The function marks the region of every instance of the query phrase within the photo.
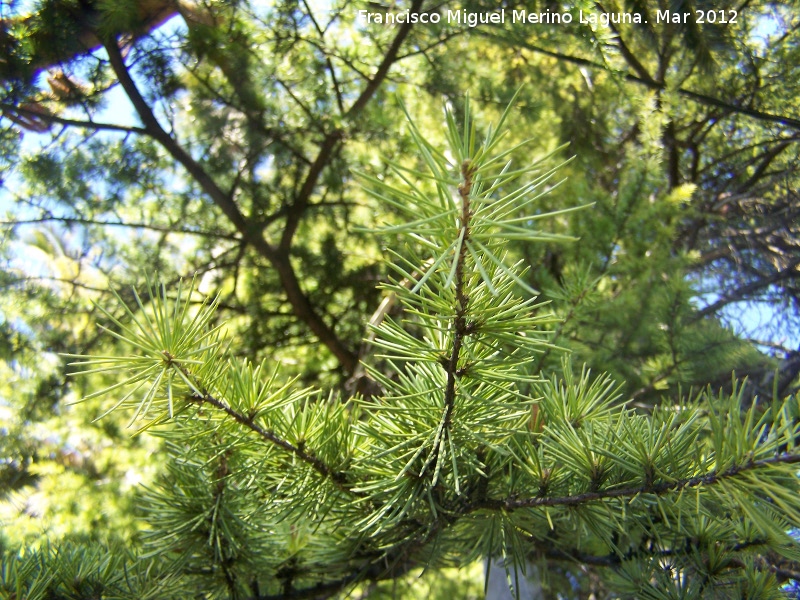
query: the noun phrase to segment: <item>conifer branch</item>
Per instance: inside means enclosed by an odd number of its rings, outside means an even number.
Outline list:
[[[467,255],[467,243],[470,238],[470,220],[471,216],[470,199],[475,168],[471,161],[466,158],[461,166],[462,183],[457,187],[461,203],[460,228],[461,243],[455,258],[456,262],[455,273],[455,290],[456,306],[453,343],[450,356],[445,367],[447,374],[447,380],[444,399],[445,410],[444,421],[444,429],[449,428],[455,402],[456,390],[456,381],[459,375],[458,364],[462,347],[465,337],[469,334],[467,320],[469,298],[465,292],[465,281],[464,266]]]
[[[703,573],[701,590],[754,572],[752,531],[766,539],[765,552],[781,552],[789,543],[781,534],[800,512],[796,500],[796,418],[793,404],[741,411],[741,392],[719,408],[707,392],[710,411],[694,406],[639,415],[616,403],[615,386],[608,377],[591,378],[586,367],[578,377],[565,360],[562,377],[543,382],[531,374],[533,353],[548,347],[546,337],[535,332],[544,318],[532,314],[533,299],[518,295],[519,288],[533,294],[502,240],[549,241],[557,238],[535,228],[537,218],[554,214],[531,208],[552,171],[510,164],[508,151],[498,151],[501,125],[479,144],[466,102],[463,134],[447,110],[450,155],[437,149],[410,123],[411,131],[429,173],[398,166],[394,171],[408,187],[369,177],[374,197],[392,204],[409,222],[384,229],[408,235],[393,267],[399,276],[387,286],[410,316],[410,329],[386,315],[391,299],[373,317],[374,345],[383,348],[394,378],[375,368],[370,371],[387,391],[383,399],[357,399],[345,405],[320,404],[310,390],[294,391],[292,381],[278,388],[262,369],[230,358],[212,315],[218,301],[196,312],[187,300],[168,303],[165,290],[147,310],[137,296],[138,312],[125,306],[131,325],[109,316],[117,330],[109,332],[135,349],[128,357],[100,357],[73,364],[86,366],[84,373],[124,372],[127,378],[87,397],[126,388],[131,390],[113,408],[136,406],[135,418],[161,422],[173,416],[173,378],[186,405],[201,405],[225,424],[212,429],[227,436],[209,450],[201,447],[211,427],[190,417],[180,422],[203,463],[186,465],[185,473],[201,484],[203,493],[187,511],[164,521],[161,530],[183,525],[179,516],[206,515],[209,488],[215,500],[243,501],[212,524],[227,539],[216,542],[214,568],[178,566],[185,575],[209,577],[238,590],[244,578],[236,549],[253,539],[256,545],[273,533],[273,522],[289,520],[294,541],[263,561],[271,580],[265,589],[254,579],[250,594],[257,599],[327,597],[358,583],[394,578],[444,557],[504,557],[516,566],[534,557],[613,568],[626,578],[628,567],[640,568],[648,577],[662,560],[684,561],[697,519],[708,519],[722,534],[697,552],[703,557],[716,553],[746,558],[746,563],[727,562],[717,581]],[[220,448],[250,461],[243,436],[252,432],[276,450],[277,460],[261,460],[245,482],[236,478]],[[265,506],[249,490],[278,494],[252,532],[224,531],[226,525]],[[527,428],[533,403],[545,428],[532,433]],[[755,569],[785,577],[792,570],[756,562]],[[681,493],[692,488],[697,492],[697,512]],[[152,504],[170,511],[169,491]],[[586,530],[572,540],[577,522]],[[144,399],[130,399],[144,385]],[[317,548],[333,544],[330,555]],[[361,408],[351,420],[349,407]],[[602,556],[583,554],[590,547]]]
[[[180,372],[187,382],[191,382],[193,391],[186,399],[191,402],[207,404],[222,411],[237,422],[259,435],[262,439],[292,454],[312,468],[325,478],[330,480],[341,490],[352,494],[346,474],[330,467],[311,452],[303,448],[297,446],[282,438],[274,432],[259,425],[253,418],[233,409],[230,405],[208,392],[205,388],[187,368],[179,364],[172,355],[165,351],[164,356],[168,365]]]
[[[231,453],[231,449],[227,449],[218,459],[215,475],[217,479],[212,496],[214,505],[217,506],[223,502],[227,486],[227,480],[229,473],[229,467],[228,460]],[[224,536],[220,536],[219,541],[222,546],[220,554],[220,566],[222,570],[227,588],[232,597],[236,596],[237,579],[236,574],[232,567],[235,560],[233,556],[225,556],[224,550],[228,550],[230,546],[229,542]]]
[[[658,496],[695,487],[715,484],[727,479],[731,479],[743,473],[767,467],[800,463],[800,454],[785,453],[774,457],[751,462],[732,467],[722,472],[713,471],[705,475],[656,484],[588,492],[567,496],[501,500],[489,498],[466,505],[465,513],[483,509],[504,511],[508,512],[525,508],[550,507],[565,507],[576,506],[609,499],[622,498],[633,498],[640,495],[654,495]]]

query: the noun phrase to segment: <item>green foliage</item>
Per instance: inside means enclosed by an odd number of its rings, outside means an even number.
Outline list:
[[[364,176],[369,192],[410,216],[409,223],[384,227],[405,241],[391,265],[398,277],[384,287],[401,302],[404,317],[377,323],[374,343],[392,373],[370,369],[384,393],[368,398],[327,396],[285,382],[265,363],[257,367],[236,357],[213,315],[217,302],[192,304],[193,288],[168,299],[166,288],[146,290],[152,305],[125,306],[125,320],[107,314],[114,327],[108,331],[129,349],[126,355],[86,357],[74,363],[86,374],[117,374],[114,383],[87,396],[112,395],[110,410],[125,409],[138,422],[167,441],[162,450],[169,466],[139,504],[150,526],[144,537],[147,556],[163,562],[167,573],[189,589],[202,589],[208,597],[241,597],[348,589],[360,582],[396,578],[416,567],[464,566],[488,557],[503,557],[509,569],[538,560],[577,560],[608,566],[610,585],[625,597],[700,598],[714,588],[726,597],[777,597],[777,580],[760,558],[769,552],[798,561],[800,550],[787,530],[800,519],[795,440],[799,433],[796,398],[744,408],[740,390],[714,397],[709,393],[642,414],[621,403],[609,378],[574,375],[567,360],[560,374],[544,380],[536,375],[536,357],[550,347],[540,324],[553,321],[544,307],[519,294],[531,293],[520,264],[510,262],[504,244],[507,236],[540,243],[559,239],[533,228],[545,215],[534,209],[553,171],[535,163],[515,166],[501,147],[508,111],[484,134],[480,134],[465,103],[466,124],[459,130],[451,111],[446,111],[448,151],[439,150],[409,123],[423,168],[391,165],[395,182]],[[35,585],[45,568],[24,575],[25,585]],[[103,570],[103,586],[115,584],[110,572]]]
[[[3,598],[34,600],[101,598],[119,600],[144,600],[159,598],[174,598],[174,582],[161,574],[153,563],[136,559],[122,544],[89,545],[79,540],[63,540],[56,546],[48,544],[37,550],[29,550],[17,556],[5,553],[0,573],[0,593]]]
[[[171,311],[163,326],[184,332],[212,296],[217,310],[207,315],[205,344],[222,359],[201,375],[229,382],[215,391],[238,409],[275,402],[263,421],[299,447],[315,435],[305,415],[312,405],[338,407],[355,389],[367,398],[345,402],[347,418],[334,412],[331,427],[371,427],[384,453],[383,463],[352,475],[383,487],[384,504],[399,484],[385,481],[387,472],[423,475],[408,481],[416,522],[398,521],[413,538],[415,525],[432,522],[422,498],[456,527],[475,515],[492,524],[491,543],[449,545],[443,565],[481,556],[514,540],[518,516],[491,520],[480,512],[449,511],[457,483],[461,496],[476,496],[487,473],[494,499],[530,497],[551,485],[561,495],[574,471],[603,487],[645,475],[645,465],[690,473],[689,462],[668,459],[671,449],[639,438],[680,429],[696,413],[680,448],[711,449],[710,408],[738,396],[746,412],[759,397],[742,449],[753,445],[753,427],[797,391],[798,29],[795,8],[760,0],[736,6],[718,1],[714,8],[739,10],[736,23],[654,23],[664,1],[603,2],[605,10],[641,12],[648,24],[577,24],[577,9],[596,13],[599,3],[572,3],[572,25],[446,24],[407,27],[365,24],[357,9],[379,10],[369,2],[9,1],[0,5],[0,527],[6,548],[52,544],[76,532],[96,545],[118,536],[137,552],[162,552],[180,573],[183,596],[204,589],[244,597],[317,582],[280,558],[298,555],[301,564],[338,562],[340,572],[354,573],[360,553],[321,560],[312,542],[334,546],[353,528],[297,528],[303,510],[311,516],[335,502],[321,491],[313,467],[305,485],[292,485],[305,499],[294,508],[287,480],[275,474],[303,468],[214,416],[220,409],[185,404],[192,389],[153,347],[139,357],[135,371],[118,372],[111,361],[82,378],[68,378],[63,353],[119,358],[127,343],[101,328],[147,343],[124,306],[138,318],[161,318],[154,305],[174,307],[186,324],[176,325]],[[714,557],[709,543],[695,559],[652,559],[654,542],[613,538],[624,554],[608,550],[608,542],[572,526],[522,542],[539,578],[563,597],[610,596],[612,588],[643,597],[657,580],[660,588],[679,587],[684,573],[695,587]],[[526,183],[540,196],[526,208],[460,241],[458,185],[462,183],[464,132],[439,127],[438,97],[447,97],[455,122],[471,115],[496,122],[517,89],[517,105],[500,145],[515,170],[567,143],[576,157],[548,180],[535,181],[550,169],[501,180],[494,192],[495,203]],[[744,594],[797,576],[798,565],[757,544],[746,547],[742,531],[722,527],[720,594]],[[443,404],[460,246],[466,249],[469,329],[462,339],[450,427],[439,432],[442,408],[424,404],[425,394]],[[363,582],[355,593],[429,595],[441,570],[411,568],[411,559],[387,575],[394,580]],[[567,456],[541,451],[540,469],[519,477],[527,450],[504,462],[494,453],[520,444],[515,433],[525,429],[548,443],[595,444]],[[367,438],[322,447],[324,461],[348,473]],[[394,3],[389,11],[497,10],[481,0],[458,4]],[[131,388],[74,402],[150,369],[120,408],[93,422]],[[160,388],[141,407],[147,416],[133,424],[157,435],[130,436],[127,428],[154,380],[162,372]],[[616,579],[603,583],[599,574],[642,571],[639,591]],[[401,409],[381,418],[371,403],[398,394]],[[654,420],[629,419],[616,430],[618,404]],[[493,388],[501,400],[496,424],[484,402]],[[415,134],[393,98],[400,96],[416,121]],[[165,286],[141,289],[148,273],[158,272]],[[177,297],[178,282],[195,278],[195,290]],[[481,561],[454,579],[480,578]],[[697,529],[664,544],[695,543]],[[757,328],[750,303],[769,311]],[[585,369],[563,366],[561,347]],[[554,10],[554,3],[529,2],[528,10]],[[798,407],[789,400],[786,422],[796,422]],[[282,507],[279,518],[262,508],[273,500]],[[439,189],[444,185],[452,209],[442,209]],[[492,134],[475,133],[476,152]],[[264,581],[246,583],[249,572],[265,573]],[[552,506],[544,514],[557,522],[564,515]],[[351,518],[367,521],[374,506]],[[169,540],[162,533],[176,528],[182,534]],[[392,250],[393,267],[380,259]]]

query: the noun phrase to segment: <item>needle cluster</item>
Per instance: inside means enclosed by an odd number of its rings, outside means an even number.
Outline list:
[[[480,133],[466,101],[460,127],[452,110],[445,110],[447,149],[438,149],[408,120],[420,164],[391,166],[392,178],[362,177],[372,196],[396,209],[400,222],[380,227],[381,234],[402,240],[392,254],[393,277],[384,287],[402,306],[401,316],[377,323],[371,335],[381,367],[366,365],[384,394],[367,398],[341,398],[287,382],[268,364],[254,365],[235,356],[221,326],[213,325],[214,301],[198,309],[186,291],[148,290],[156,301],[127,308],[127,319],[112,319],[109,333],[127,344],[128,355],[80,357],[73,363],[87,374],[115,377],[112,384],[94,394],[112,396],[109,410],[130,410],[134,421],[164,439],[164,473],[158,485],[142,493],[141,508],[148,526],[142,560],[154,561],[153,582],[165,597],[203,590],[204,597],[269,598],[324,597],[366,582],[398,577],[413,569],[503,558],[510,572],[537,561],[577,571],[580,565],[598,568],[617,595],[630,598],[778,597],[782,583],[794,577],[800,549],[789,532],[800,520],[797,398],[777,399],[767,409],[743,397],[740,388],[727,395],[704,394],[644,414],[627,408],[610,379],[565,364],[547,379],[538,375],[537,356],[552,350],[544,326],[553,320],[525,280],[525,268],[508,250],[508,240],[535,243],[559,239],[538,227],[541,220],[554,217],[538,210],[537,199],[554,188],[557,170],[539,163],[516,165],[509,159],[520,147],[502,148],[510,111],[505,111],[496,126]]]

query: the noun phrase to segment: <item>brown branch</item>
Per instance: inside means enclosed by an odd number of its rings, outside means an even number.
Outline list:
[[[310,164],[310,161],[302,154],[300,150],[291,145],[286,139],[286,134],[289,129],[288,127],[282,127],[280,131],[277,128],[267,127],[259,120],[253,118],[251,112],[247,110],[244,106],[235,103],[233,98],[230,98],[220,93],[219,89],[210,83],[208,77],[202,75],[195,65],[187,70],[194,78],[212,98],[230,109],[243,115],[247,121],[249,127],[255,128],[265,136],[278,142],[291,153],[294,158],[305,164]]]
[[[488,499],[468,504],[464,514],[482,509],[506,511],[512,511],[525,508],[552,507],[570,507],[614,498],[633,498],[640,495],[654,495],[658,496],[703,485],[713,485],[725,479],[730,479],[742,473],[762,468],[778,465],[800,463],[800,454],[782,454],[769,458],[750,462],[740,466],[734,466],[720,473],[713,471],[705,475],[682,479],[672,482],[665,482],[660,484],[605,490],[558,497],[540,497],[517,500],[508,500]]]
[[[370,565],[365,568],[357,569],[341,578],[316,584],[307,588],[293,589],[287,593],[282,593],[275,595],[264,595],[255,597],[251,600],[300,600],[328,598],[343,590],[348,586],[360,582],[377,582],[390,579],[396,579],[421,566],[415,561],[411,560],[406,560],[401,563],[394,564],[388,569],[383,562]]]
[[[252,245],[265,256],[274,253],[262,236],[251,230],[247,221],[236,205],[206,172],[166,131],[160,124],[130,75],[119,47],[115,41],[107,41],[105,47],[112,67],[119,81],[143,123],[145,133],[157,141],[181,164],[241,233],[248,243]]]
[[[60,55],[53,52],[51,34],[41,32],[38,26],[42,18],[41,10],[30,15],[0,19],[0,30],[5,37],[12,28],[19,28],[31,32],[27,39],[31,47],[31,56],[22,70],[4,68],[0,81],[5,81],[21,78],[32,79],[41,71],[90,53],[105,45],[94,26],[98,20],[97,8],[90,2],[81,2],[75,9],[68,7],[62,11],[58,7],[69,3],[55,3],[57,17],[65,21],[55,26],[72,32],[71,36],[64,40]],[[128,44],[149,34],[177,15],[181,16],[189,27],[199,24],[212,25],[215,20],[205,6],[195,0],[147,0],[134,3],[136,8],[135,22],[129,30],[119,32]],[[1,60],[0,66],[7,67],[6,60]]]
[[[5,226],[33,225],[52,222],[56,222],[68,224],[91,225],[114,227],[122,227],[138,229],[144,229],[166,233],[170,233],[210,237],[235,241],[240,241],[240,238],[232,234],[218,233],[207,231],[183,229],[166,226],[162,226],[144,223],[116,221],[104,221],[84,218],[70,217],[62,217],[51,216],[34,219],[7,221],[0,221],[0,227]]]
[[[345,346],[335,333],[321,318],[302,289],[296,273],[287,254],[276,253],[270,260],[278,275],[289,302],[295,315],[306,324],[319,339],[337,358],[343,370],[347,373],[353,373],[358,363],[357,355]]]
[[[637,74],[639,78],[650,83],[658,83],[649,73],[642,63],[637,59],[635,55],[628,47],[623,38],[619,29],[614,23],[609,23],[609,26],[617,38],[617,45],[621,54],[625,60]],[[599,1],[594,3],[600,12],[604,13],[608,12]]]
[[[145,134],[147,133],[144,128],[133,126],[129,126],[107,123],[100,123],[89,120],[85,121],[65,118],[54,115],[42,110],[33,110],[22,106],[18,106],[0,103],[0,108],[4,115],[15,113],[27,118],[33,118],[40,121],[85,129],[89,129],[97,131],[115,131],[124,133]]]
[[[229,194],[222,190],[203,168],[161,126],[127,70],[122,54],[116,42],[112,40],[105,43],[110,63],[117,77],[143,123],[147,135],[158,141],[171,156],[181,164],[242,235],[243,241],[250,245],[275,268],[293,311],[337,358],[345,371],[352,372],[357,364],[357,355],[345,345],[321,318],[302,289],[286,252],[281,252],[271,246],[264,237],[261,227],[247,220]],[[321,151],[316,162],[320,163],[316,170],[313,164],[311,171],[316,173],[313,178],[309,177],[305,187],[309,195],[329,155]]]
[[[363,109],[378,89],[382,83],[396,59],[401,46],[403,42],[409,33],[412,27],[411,19],[407,19],[399,29],[376,72],[372,79],[368,82],[365,88],[347,112],[345,116],[349,119],[352,118]],[[423,0],[414,0],[410,7],[410,14],[416,14],[421,12],[421,8],[423,4]]]
[[[330,479],[343,491],[349,491],[346,486],[347,478],[344,473],[333,470],[313,454],[290,443],[273,432],[262,427],[256,423],[250,418],[236,411],[222,401],[206,393],[192,396],[192,400],[208,404],[224,412],[236,421],[256,433],[263,439],[291,453],[310,466],[322,476]]]
[[[295,233],[303,213],[309,204],[311,195],[322,172],[332,158],[336,147],[343,137],[343,133],[339,130],[335,130],[325,135],[316,158],[311,165],[304,181],[294,200],[292,206],[288,209],[286,223],[280,240],[279,249],[282,253],[288,253]]]
[[[339,61],[364,80],[369,80],[369,75],[356,66],[352,60],[342,54],[334,52],[334,50],[329,49],[320,42],[312,38],[303,36],[298,34],[298,40],[306,43],[320,51],[329,55]],[[398,57],[399,61],[403,57]]]
[[[339,83],[337,79],[334,66],[331,60],[330,53],[324,51],[326,66],[330,74],[339,112],[340,114],[344,114],[344,108],[343,99]],[[325,35],[325,30],[321,28],[316,18],[314,17],[312,9],[306,0],[302,0],[304,6],[309,17],[321,40],[323,40]]]
[[[698,320],[715,313],[725,306],[729,304],[744,300],[751,294],[778,282],[795,277],[800,277],[797,269],[800,264],[800,259],[796,259],[790,263],[784,268],[769,276],[738,288],[732,292],[726,295],[695,313],[693,320]]]
[[[791,142],[787,141],[782,141],[758,157],[760,161],[753,174],[749,177],[747,181],[738,188],[737,193],[742,193],[754,186],[764,174],[769,165],[785,150],[790,146]]]
[[[770,560],[761,556],[757,556],[755,562],[754,567],[760,571],[768,571],[774,574],[779,583],[785,583],[789,581],[795,581],[800,582],[800,571],[784,568],[771,562]],[[743,561],[732,557],[730,564],[735,567],[743,570],[747,569],[747,564]]]
[[[723,100],[682,88],[678,88],[677,93],[700,104],[747,116],[758,120],[780,124],[796,130],[800,130],[800,119],[787,116],[773,114],[743,106],[739,106]],[[545,49],[526,42],[514,39],[513,42],[516,48],[521,48],[574,64],[609,71],[606,66],[591,60]],[[645,79],[632,73],[626,73],[621,75],[625,80],[643,85],[651,89],[662,91],[667,86],[654,81]],[[511,42],[507,37],[493,33],[484,28],[476,28],[475,33],[507,44]]]
[[[455,38],[466,34],[468,32],[464,29],[458,29],[442,35],[440,38],[424,47],[415,49],[398,56],[398,61],[418,55],[427,55],[426,53],[431,50],[446,43]]]
[[[207,404],[220,410],[236,421],[257,434],[264,440],[292,454],[311,467],[326,479],[330,479],[340,490],[351,493],[346,474],[331,468],[312,453],[300,447],[294,445],[279,436],[273,431],[265,428],[256,423],[253,418],[238,412],[222,400],[210,394],[191,372],[183,366],[168,351],[162,351],[163,357],[166,365],[178,371],[195,389],[188,398],[190,402]]]
[[[287,253],[290,247],[302,215],[309,203],[311,195],[323,170],[329,163],[332,158],[336,148],[345,135],[339,130],[333,130],[325,135],[320,145],[320,149],[315,160],[313,161],[289,212],[279,246],[280,252]],[[364,108],[383,82],[396,59],[399,51],[412,26],[409,18],[399,29],[376,71],[374,76],[370,79],[364,89],[345,114],[345,119],[352,119]],[[418,13],[424,0],[414,0],[411,7],[411,13]],[[354,367],[357,359],[354,355]]]
[[[456,388],[456,381],[459,376],[458,362],[460,358],[461,348],[469,331],[466,317],[468,308],[469,299],[465,292],[465,277],[464,268],[467,252],[467,245],[470,235],[470,227],[471,211],[470,196],[474,181],[476,166],[467,158],[461,166],[462,181],[458,188],[458,192],[461,199],[461,212],[460,219],[461,245],[456,256],[455,289],[456,309],[453,330],[454,334],[451,354],[445,366],[447,377],[444,399],[445,410],[444,419],[444,426],[446,430],[449,426],[455,404]]]

